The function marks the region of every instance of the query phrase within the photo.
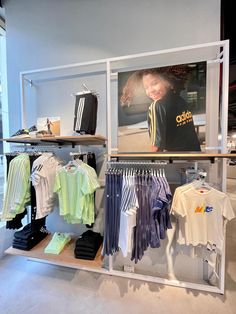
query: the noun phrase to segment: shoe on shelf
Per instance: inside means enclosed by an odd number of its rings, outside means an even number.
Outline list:
[[[29,132],[29,130],[27,129],[21,129],[19,130],[10,137],[13,138],[28,138],[30,137]]]
[[[29,130],[29,134],[31,138],[36,138],[37,128],[34,124],[33,126],[32,126],[27,130]]]
[[[36,125],[34,125],[29,128],[28,129],[29,132],[36,132],[37,130],[37,129]]]

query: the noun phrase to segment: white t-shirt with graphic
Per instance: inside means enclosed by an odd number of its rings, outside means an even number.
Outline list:
[[[190,187],[189,189],[180,191],[175,198],[175,202],[172,205],[172,212],[180,216],[179,222],[178,243],[181,244],[192,245],[196,246],[200,244],[205,245],[209,243],[216,246],[220,250],[222,250],[224,239],[224,224],[223,226],[224,219],[230,220],[235,217],[229,198],[226,194],[212,188],[210,190],[200,191]]]

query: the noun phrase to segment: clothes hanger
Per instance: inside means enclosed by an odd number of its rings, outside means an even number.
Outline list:
[[[195,180],[195,181],[191,183],[194,189],[199,190],[204,189],[209,190],[213,189],[212,188],[208,183],[203,180]]]
[[[83,95],[88,94],[92,94],[98,97],[99,97],[99,93],[94,90],[90,90],[84,82],[82,85],[81,84],[83,90],[76,93],[72,93],[72,96]]]

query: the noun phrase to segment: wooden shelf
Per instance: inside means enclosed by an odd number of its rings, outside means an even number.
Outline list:
[[[101,247],[97,254],[95,259],[91,261],[90,260],[76,259],[74,256],[75,239],[72,239],[65,247],[62,252],[58,255],[54,254],[48,254],[43,252],[45,248],[51,239],[53,235],[49,235],[32,249],[28,251],[21,250],[10,247],[4,252],[7,254],[27,257],[28,258],[42,262],[55,265],[85,270],[102,273],[107,273],[106,269],[102,268],[103,257],[101,255]]]
[[[211,153],[212,154],[204,153],[119,153],[117,154],[113,154],[107,155],[112,159],[121,160],[130,160],[145,159],[154,161],[157,160],[167,160],[171,163],[175,160],[210,160],[213,164],[215,160],[217,158],[236,158],[236,154],[223,154],[215,153],[217,154]]]
[[[68,145],[72,145],[73,147],[76,145],[105,145],[107,139],[104,137],[100,135],[81,135],[77,136],[57,136],[51,137],[29,138],[16,138],[18,137],[10,138],[5,138],[1,140],[4,141],[11,143],[17,143],[35,145],[41,145],[50,144],[55,143],[53,144],[58,144],[58,146]]]

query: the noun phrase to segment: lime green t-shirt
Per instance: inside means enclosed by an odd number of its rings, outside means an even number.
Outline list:
[[[96,172],[91,170],[92,168],[83,163],[82,165],[74,166],[76,165],[62,167],[57,173],[55,181],[54,192],[58,193],[60,210],[60,213],[68,223],[79,223],[90,224],[94,222],[94,192],[99,185],[96,179]]]

